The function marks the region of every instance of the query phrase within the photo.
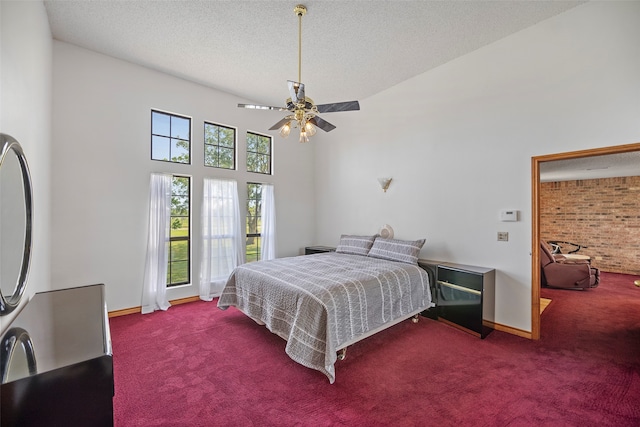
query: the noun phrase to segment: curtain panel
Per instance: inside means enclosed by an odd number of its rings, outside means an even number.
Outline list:
[[[261,260],[270,260],[276,258],[275,247],[276,249],[275,210],[274,187],[272,184],[262,184],[262,204],[261,209],[262,229],[261,238],[262,236]]]
[[[142,313],[147,314],[157,310],[167,310],[170,306],[166,294],[166,288],[168,257],[168,249],[170,234],[171,197],[172,175],[168,174],[155,174],[151,174],[150,187],[148,237],[142,300]]]
[[[230,274],[234,268],[244,262],[242,225],[240,215],[237,184],[236,180],[226,180],[205,178],[202,209],[202,252],[199,291],[200,299],[210,301],[221,294],[223,288]]]

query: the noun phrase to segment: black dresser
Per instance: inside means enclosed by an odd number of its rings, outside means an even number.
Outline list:
[[[114,389],[112,352],[104,290],[104,285],[92,285],[83,287],[39,293],[35,294],[9,326],[0,340],[1,408],[0,426],[4,427],[19,426],[113,426],[113,403]]]

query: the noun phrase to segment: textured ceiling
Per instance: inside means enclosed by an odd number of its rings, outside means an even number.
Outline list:
[[[297,1],[137,0],[44,0],[53,38],[154,69],[239,96],[250,102],[281,106],[289,95],[286,80],[298,80],[298,19],[293,10]],[[364,99],[408,79],[579,5],[585,1],[398,1],[354,0],[346,1],[310,0],[301,2],[309,9],[302,22],[302,81],[306,86],[306,92],[317,104]],[[593,177],[640,175],[640,153],[550,162],[541,164],[542,180],[586,179]]]
[[[298,80],[298,18],[293,11],[297,1],[175,1],[144,0],[126,1],[49,0],[44,2],[54,38],[234,94],[253,102],[282,107],[288,94],[286,80]],[[302,52],[302,79],[307,93],[317,104],[364,99],[401,82],[583,3],[578,1],[342,1],[303,1],[309,12],[303,17]]]
[[[542,182],[546,182],[603,178],[631,176],[640,176],[640,152],[631,152],[563,160],[558,160],[540,163],[540,174]]]

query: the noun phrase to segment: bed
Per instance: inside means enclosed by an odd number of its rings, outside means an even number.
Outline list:
[[[218,301],[218,307],[224,309],[233,306],[287,341],[285,351],[294,361],[325,374],[332,384],[335,380],[335,363],[338,358],[338,351],[394,324],[417,315],[432,306],[432,300],[428,274],[415,263],[391,260],[384,256],[380,257],[370,256],[369,252],[355,253],[341,244],[336,252],[323,253],[242,264],[234,270],[226,284]],[[390,239],[384,239],[388,245]]]

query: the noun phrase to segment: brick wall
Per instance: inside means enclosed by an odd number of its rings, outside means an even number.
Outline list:
[[[589,248],[581,249],[579,253],[591,256],[593,265],[604,271],[640,275],[640,176],[541,183],[540,204],[540,230],[542,240],[558,240],[579,243]]]

